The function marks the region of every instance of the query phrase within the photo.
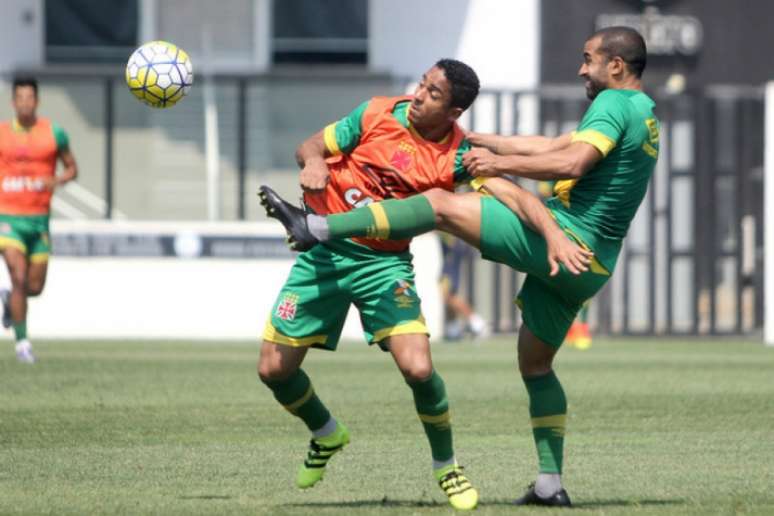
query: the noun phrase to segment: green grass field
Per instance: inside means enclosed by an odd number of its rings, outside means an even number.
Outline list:
[[[320,396],[352,432],[352,444],[331,462],[325,481],[310,491],[301,492],[293,487],[294,474],[304,455],[308,435],[302,425],[279,407],[255,376],[256,344],[76,342],[36,342],[39,363],[31,367],[15,363],[10,343],[4,344],[0,367],[0,514],[352,514],[452,514],[431,476],[428,449],[409,394],[388,354],[357,344],[344,345],[338,353],[312,352],[305,366]],[[570,401],[564,483],[580,512],[598,514],[774,514],[774,350],[748,341],[599,340],[590,351],[562,350],[556,367]],[[550,510],[513,508],[507,505],[534,478],[535,462],[524,389],[515,371],[513,338],[491,341],[477,348],[468,343],[434,344],[435,364],[445,378],[452,405],[457,456],[482,494],[478,514],[551,514]]]

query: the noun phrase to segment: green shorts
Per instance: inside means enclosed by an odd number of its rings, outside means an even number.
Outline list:
[[[298,347],[313,346],[335,351],[351,303],[358,309],[366,340],[371,344],[380,343],[388,337],[404,334],[428,334],[415,286],[412,256],[409,252],[399,253],[378,252],[350,241],[321,244],[298,256],[287,280],[276,300],[263,334],[266,341]]]
[[[526,225],[506,206],[492,197],[484,196],[481,201],[481,254],[485,259],[502,263],[527,274],[516,301],[521,309],[524,323],[538,338],[555,348],[560,347],[568,330],[585,301],[594,296],[608,280],[611,273],[600,264],[598,250],[594,248],[595,260],[590,270],[577,276],[569,272],[562,266],[560,272],[554,277],[549,276],[550,270],[547,259],[547,247],[544,238]],[[572,228],[560,222],[560,226],[570,238],[583,245]]]
[[[0,215],[0,249],[15,248],[23,252],[33,262],[47,262],[50,253],[49,215],[32,215],[28,216]]]

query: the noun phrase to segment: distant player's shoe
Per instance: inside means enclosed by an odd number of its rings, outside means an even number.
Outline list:
[[[476,508],[478,500],[478,493],[462,472],[463,468],[457,465],[453,465],[435,470],[435,475],[441,488],[449,498],[449,502],[452,507],[459,510],[471,510]]]
[[[569,346],[575,346],[578,335],[579,322],[573,322],[568,331],[563,341],[564,345]]]
[[[9,301],[11,292],[7,289],[0,289],[0,301],[2,304],[3,309],[2,322],[3,327],[7,329],[11,327],[12,323],[10,307]]]
[[[31,364],[35,363],[35,358],[32,352],[32,347],[30,342],[26,339],[16,342],[15,350],[17,359],[20,363],[24,363]]]
[[[470,318],[468,322],[468,326],[475,340],[480,340],[487,339],[491,335],[491,331],[486,321],[478,314],[474,313]]]
[[[336,453],[342,450],[350,441],[350,434],[346,427],[340,423],[337,423],[337,427],[332,435],[317,439],[314,438],[310,440],[309,450],[304,463],[298,471],[296,483],[299,488],[304,489],[312,487],[323,478],[326,466],[330,458]]]
[[[285,228],[288,234],[288,243],[291,250],[302,252],[310,249],[320,242],[309,230],[307,223],[307,213],[303,210],[289,203],[283,199],[269,187],[264,185],[259,188],[259,196],[261,205],[265,208],[268,217],[277,219]]]
[[[464,326],[461,320],[455,319],[445,324],[444,331],[444,339],[451,341],[459,340],[463,337],[464,331]]]
[[[588,323],[578,323],[578,327],[576,333],[574,343],[575,347],[580,350],[586,350],[590,348],[592,343],[592,339]]]
[[[522,506],[523,505],[532,505],[558,507],[571,507],[572,505],[566,490],[562,489],[547,498],[543,498],[537,495],[535,491],[535,485],[534,483],[529,486],[527,491],[524,496],[514,501],[514,505]]]

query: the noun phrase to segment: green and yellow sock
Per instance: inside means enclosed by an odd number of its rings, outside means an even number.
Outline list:
[[[272,391],[276,400],[289,412],[302,420],[310,431],[314,431],[323,427],[331,418],[330,413],[315,393],[309,378],[303,370],[299,369],[288,378],[282,381],[265,383]]]
[[[16,342],[23,340],[27,338],[27,328],[26,321],[21,322],[13,322],[12,325],[15,334]]]
[[[567,410],[566,398],[562,387],[555,373],[552,371],[547,374],[535,377],[523,378],[527,389],[530,401],[529,407],[534,437],[538,455],[540,473],[548,473],[561,474],[563,458],[563,445],[565,430]]]
[[[444,381],[434,370],[432,374],[428,379],[418,382],[407,382],[413,393],[416,409],[430,444],[433,461],[437,463],[443,463],[453,460],[454,456],[449,408]]]
[[[330,239],[337,239],[353,237],[366,237],[388,240],[399,240],[409,238],[433,230],[435,226],[435,215],[432,207],[427,198],[421,195],[417,195],[401,200],[391,199],[376,203],[344,213],[330,215],[326,217]]]

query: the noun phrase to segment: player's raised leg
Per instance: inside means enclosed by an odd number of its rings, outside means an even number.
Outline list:
[[[443,379],[433,368],[428,337],[424,334],[416,333],[392,336],[387,340],[391,354],[412,391],[417,413],[426,433],[431,449],[434,475],[441,488],[449,498],[450,504],[457,509],[466,510],[475,508],[478,501],[478,494],[457,463],[454,452],[449,404]]]
[[[269,216],[279,219],[287,229],[296,250],[306,250],[323,241],[355,237],[367,237],[388,240],[398,240],[413,237],[436,229],[447,230],[477,246],[480,232],[480,195],[472,193],[461,195],[439,189],[433,189],[405,199],[392,199],[376,203],[344,213],[330,215],[326,217],[308,214],[283,200],[267,186],[262,186],[259,194]]]

